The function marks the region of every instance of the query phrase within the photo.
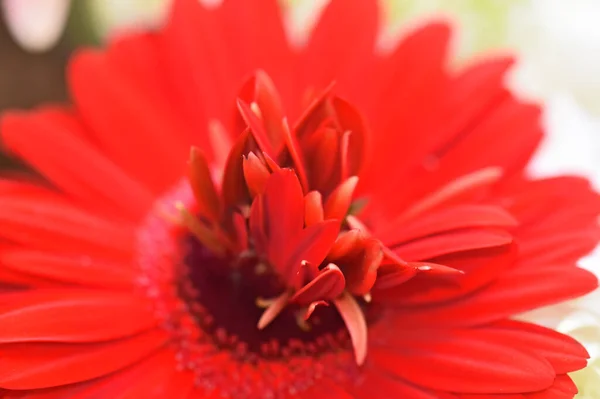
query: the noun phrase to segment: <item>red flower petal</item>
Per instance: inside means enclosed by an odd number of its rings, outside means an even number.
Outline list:
[[[116,224],[88,212],[62,199],[58,199],[41,189],[37,196],[24,196],[18,195],[4,196],[0,198],[0,235],[7,239],[37,248],[68,252],[75,246],[80,251],[89,251],[90,255],[98,253],[108,256],[115,254],[129,254],[131,250],[134,236],[133,226],[126,224]]]
[[[4,268],[27,275],[34,275],[44,279],[48,279],[56,282],[69,283],[92,287],[132,290],[136,275],[131,265],[102,259],[92,258],[85,253],[62,255],[40,251],[13,248],[11,249],[3,249],[0,255],[0,263]]]
[[[552,304],[583,295],[591,291],[597,287],[597,280],[594,275],[582,269],[562,266],[547,266],[542,269],[525,267],[509,270],[494,282],[474,294],[433,306],[411,309],[401,316],[407,326],[411,325],[428,326],[458,326],[479,325],[497,320],[536,308]],[[571,284],[563,284],[567,280]]]
[[[388,245],[392,245],[422,237],[447,231],[473,227],[512,227],[518,224],[517,220],[505,210],[499,207],[484,205],[465,205],[463,204],[440,209],[429,213],[419,218],[397,224],[391,224],[382,226],[385,230],[373,232],[380,240]]]
[[[557,374],[567,373],[581,369],[586,366],[589,355],[583,346],[572,338],[550,329],[532,324],[510,320],[506,320],[491,326],[486,332],[490,339],[499,342],[504,342],[508,346],[526,348],[547,359],[552,365]]]
[[[462,274],[451,280],[444,278],[437,278],[427,273],[420,273],[411,280],[403,285],[402,292],[391,290],[378,293],[378,299],[390,303],[408,305],[429,304],[447,301],[466,295],[488,284],[514,265],[517,257],[517,248],[516,243],[508,246],[457,253],[444,256],[434,259],[436,263],[449,267],[456,272],[459,267]]]
[[[219,197],[213,180],[211,174],[207,158],[200,149],[196,147],[192,147],[190,155],[189,168],[189,181],[194,194],[200,215],[211,221],[215,222],[219,220],[221,211]]]
[[[241,112],[243,118],[255,134],[259,134],[260,138],[259,145],[262,150],[262,140],[266,138],[267,143],[263,143],[275,153],[279,152],[283,144],[283,138],[284,134],[283,129],[282,122],[285,117],[279,94],[271,78],[263,70],[258,70],[244,85],[240,97],[242,104],[250,104],[250,107],[243,105]],[[251,107],[256,107],[253,113],[257,112],[260,114],[253,117],[246,114]],[[259,128],[260,132],[254,131]],[[258,117],[257,121],[254,117]]]
[[[166,343],[168,337],[165,331],[151,331],[133,337],[106,343],[76,345],[72,344],[28,343],[5,344],[0,346],[0,350],[3,354],[0,360],[0,386],[9,389],[35,389],[55,386],[84,381],[105,375],[118,370],[136,362]]]
[[[485,229],[467,229],[459,231],[436,235],[428,237],[405,244],[393,247],[394,252],[400,257],[404,259],[417,260],[426,260],[443,255],[471,250],[485,248],[491,248],[510,244],[513,240],[512,236],[508,233],[501,230]]]
[[[327,199],[324,205],[324,217],[327,219],[336,219],[343,220],[349,210],[353,197],[354,190],[358,182],[358,177],[353,176],[339,184]]]
[[[509,345],[499,339],[495,339],[484,330],[450,331],[445,334],[414,331],[411,337],[403,337],[403,347],[397,349],[388,346],[371,348],[371,359],[376,367],[398,377],[407,379],[414,383],[427,388],[445,391],[467,393],[493,394],[522,393],[539,391],[550,387],[554,381],[556,374],[550,363],[543,357],[528,349]],[[434,370],[435,378],[431,378],[431,370]],[[463,378],[467,374],[471,378]]]
[[[130,336],[155,326],[157,321],[150,309],[148,309],[145,299],[126,294],[97,292],[91,290],[62,289],[58,290],[39,290],[0,295],[0,322],[3,326],[0,332],[0,343],[23,342],[86,342],[103,341]],[[136,317],[132,318],[133,313]]]
[[[144,186],[121,170],[103,153],[86,141],[84,127],[73,113],[57,108],[42,110],[31,118],[16,113],[3,115],[0,128],[4,143],[9,150],[22,157],[40,171],[43,175],[72,196],[101,209],[124,214],[126,218],[135,220],[148,211],[152,203],[152,193]],[[137,146],[128,153],[138,153],[141,149]],[[73,161],[80,166],[76,168],[71,167]],[[70,154],[69,158],[63,155]]]
[[[261,110],[257,107],[252,108],[252,104],[249,104],[239,98],[237,102],[238,109],[260,150],[273,158],[278,152],[271,141],[271,140],[263,123],[262,115],[258,114]]]
[[[334,303],[343,319],[352,341],[356,363],[359,365],[363,364],[367,355],[367,347],[368,343],[367,338],[367,332],[368,330],[366,320],[363,312],[356,300],[349,293],[345,292],[343,295],[335,299]]]
[[[251,194],[255,196],[264,192],[270,173],[269,171],[254,153],[250,152],[247,157],[243,159],[243,170],[246,183]]]
[[[384,373],[372,367],[372,362],[366,362],[364,369],[360,379],[351,384],[349,388],[356,397],[363,399],[378,397],[384,398],[387,396],[394,398],[429,399],[440,399],[438,395],[431,391],[424,388],[418,387],[400,378]]]
[[[329,264],[322,269],[317,276],[295,293],[291,300],[293,302],[303,305],[307,305],[313,302],[322,301],[328,301],[337,298],[343,291],[345,287],[345,280],[344,275],[338,267],[333,264]]]
[[[317,191],[310,191],[305,197],[305,225],[308,226],[324,221],[324,213],[322,201],[322,195]]]
[[[157,102],[155,96],[145,96],[145,93],[121,75],[121,68],[114,66],[112,59],[105,54],[97,51],[87,50],[76,55],[70,62],[68,77],[72,96],[77,107],[77,111],[92,135],[116,164],[138,180],[144,182],[156,194],[166,189],[181,172],[181,161],[189,149],[190,143],[180,135],[171,135],[168,140],[164,139],[165,132],[179,127],[180,123],[163,104]],[[108,108],[101,104],[112,104]],[[158,164],[151,160],[162,160]],[[123,133],[115,135],[115,130]]]
[[[291,241],[287,243],[285,267],[281,274],[288,277],[288,281],[293,281],[295,286],[298,277],[298,273],[304,261],[305,262],[316,267],[321,264],[327,255],[337,236],[339,231],[339,222],[336,220],[328,220],[312,225],[306,228],[297,236]]]
[[[243,155],[246,155],[250,134],[247,130],[238,137],[230,151],[224,170],[222,190],[222,194],[225,205],[232,207],[237,206],[250,198],[247,186],[244,179],[243,162]]]
[[[376,40],[379,10],[376,3],[366,0],[332,0],[323,13],[312,33],[301,60],[302,70],[306,75],[303,87],[315,86],[322,87],[334,80],[350,83],[349,79],[353,78],[363,65],[374,58],[374,44]],[[353,43],[352,49],[338,45],[341,43]],[[349,87],[355,86],[348,84]]]
[[[379,267],[377,277],[373,286],[373,291],[379,291],[394,288],[406,282],[414,277],[418,272],[416,268],[412,267],[403,266],[395,264],[387,264]]]

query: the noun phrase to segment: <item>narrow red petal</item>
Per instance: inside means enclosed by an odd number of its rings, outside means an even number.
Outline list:
[[[266,72],[262,70],[258,70],[250,79],[246,85],[251,85],[253,89],[251,95],[242,97],[243,100],[249,103],[255,103],[260,113],[260,118],[264,127],[266,134],[273,149],[277,152],[282,147],[284,136],[282,122],[284,118],[284,112],[280,97],[275,85]]]
[[[310,191],[305,197],[305,224],[307,227],[320,222],[324,221],[324,213],[321,194],[317,191]]]
[[[222,194],[225,205],[232,207],[237,206],[250,198],[247,186],[244,179],[243,164],[243,157],[247,151],[250,133],[246,130],[236,140],[229,154],[224,170],[222,188]]]
[[[295,293],[291,300],[293,302],[303,305],[307,305],[317,301],[328,301],[337,298],[343,291],[345,287],[345,280],[344,275],[338,267],[337,265],[329,263],[325,268],[323,268],[315,278]]]
[[[345,292],[342,296],[334,300],[334,303],[343,319],[352,341],[356,363],[359,365],[363,364],[367,355],[367,346],[368,342],[367,338],[368,330],[366,320],[363,312],[358,303],[351,294]]]
[[[286,256],[285,267],[283,273],[286,277],[288,282],[293,282],[294,287],[298,282],[298,273],[304,262],[317,268],[323,261],[327,255],[337,236],[339,231],[339,223],[335,220],[328,220],[312,225],[306,228],[291,241],[287,243],[285,248]]]
[[[85,124],[87,133],[119,167],[157,193],[169,187],[181,175],[181,160],[189,150],[189,139],[182,134],[189,132],[187,127],[163,100],[168,95],[164,92],[156,95],[156,87],[161,88],[164,75],[157,74],[158,81],[151,82],[149,90],[146,82],[141,89],[133,76],[144,74],[156,64],[160,62],[155,35],[139,35],[137,43],[134,47],[139,55],[145,52],[150,61],[146,64],[132,65],[136,57],[129,57],[128,67],[136,72],[125,71],[123,58],[113,53],[117,44],[110,46],[110,53],[94,50],[84,50],[77,53],[70,61],[67,75],[72,98],[78,113]],[[207,125],[200,127],[202,132],[206,132]],[[165,131],[172,131],[169,135],[165,136]],[[98,106],[101,104],[110,104],[110,106]],[[151,160],[161,160],[160,164]],[[124,134],[115,134],[116,130]]]
[[[285,249],[289,248],[290,241],[300,233],[304,224],[304,196],[299,182],[293,170],[287,169],[283,169],[276,172],[271,175],[267,184],[264,195],[264,204],[265,222],[268,226],[269,256],[272,262],[278,263],[284,258],[290,258]]]
[[[344,265],[344,271],[347,281],[347,287],[348,291],[355,295],[360,296],[368,294],[375,283],[379,267],[384,257],[381,243],[377,240],[373,239],[366,239],[362,246],[362,257],[355,263],[348,266]]]
[[[508,233],[502,230],[486,229],[467,229],[465,230],[436,235],[411,242],[393,248],[394,253],[403,259],[415,260],[413,261],[431,259],[443,255],[471,250],[485,248],[490,248],[509,245],[513,241],[513,237]]]
[[[498,342],[503,342],[508,346],[527,348],[529,350],[535,352],[550,362],[557,374],[569,373],[584,368],[587,364],[588,354],[584,347],[573,338],[550,329],[540,326],[523,322],[511,320],[505,320],[489,327],[486,333],[490,337],[489,339]]]
[[[497,182],[502,176],[502,170],[496,167],[489,167],[462,176],[450,182],[433,193],[423,198],[399,216],[398,219],[408,219],[421,214],[441,204],[447,203],[461,199],[467,196],[472,195],[473,191],[480,190],[482,187],[489,186]]]
[[[379,267],[377,277],[372,288],[373,291],[377,291],[386,290],[400,285],[413,278],[418,272],[416,268],[412,267],[401,266],[396,264],[387,264]]]
[[[409,241],[417,238],[452,230],[473,227],[512,227],[518,224],[517,220],[509,213],[503,209],[495,206],[470,204],[466,205],[461,204],[433,211],[422,216],[409,221],[404,221],[381,226],[381,231],[376,231],[372,232],[386,245],[393,245],[398,244],[404,241]]]
[[[219,220],[221,211],[220,208],[220,201],[211,173],[207,158],[201,150],[196,147],[192,147],[190,152],[189,169],[189,180],[198,208],[199,214],[211,221],[216,222]]]
[[[45,194],[43,189],[38,196],[13,195],[0,197],[0,235],[7,239],[37,248],[70,252],[75,245],[81,251],[88,251],[92,254],[99,253],[105,256],[130,254],[133,246],[134,232],[133,226],[126,223],[117,224],[79,208],[63,199],[59,199]]]
[[[13,248],[11,249],[3,249],[0,255],[0,265],[10,270],[59,282],[91,287],[132,290],[137,274],[130,265],[124,262],[117,262],[89,256],[89,254],[76,254],[62,255],[49,252]]]
[[[243,159],[243,170],[246,183],[252,196],[255,196],[264,192],[270,173],[269,171],[254,153],[250,152],[247,157]]]
[[[274,299],[272,303],[268,306],[261,316],[257,324],[257,329],[261,330],[267,327],[283,310],[287,306],[290,301],[291,293],[288,291],[284,291],[281,295]]]
[[[491,339],[486,333],[486,329],[469,331],[447,331],[441,335],[415,331],[409,336],[402,336],[398,342],[403,346],[396,349],[392,346],[377,346],[371,350],[372,361],[380,369],[424,387],[435,390],[489,395],[513,393],[518,394],[542,390],[551,386],[556,376],[556,372],[548,361],[534,352]],[[432,369],[436,378],[430,378]],[[467,374],[471,378],[463,378]]]
[[[534,268],[522,267],[510,270],[495,281],[473,295],[469,295],[432,306],[424,307],[406,308],[406,312],[400,316],[407,326],[472,326],[499,320],[517,314],[577,297],[594,290],[598,286],[597,278],[588,271],[577,268],[561,266],[547,266],[543,268]],[[535,284],[530,283],[535,280]]]
[[[0,332],[0,343],[23,342],[85,342],[104,341],[133,335],[153,327],[157,322],[146,300],[127,294],[113,293],[107,294],[100,291],[68,289],[49,290],[43,289],[2,295],[0,297],[0,323],[4,326]],[[133,313],[136,317],[132,318]]]
[[[366,157],[371,149],[369,139],[371,135],[363,117],[357,109],[349,102],[338,97],[335,97],[332,102],[338,122],[344,134],[341,140],[340,146],[342,170],[342,175],[346,177],[359,174],[363,167]]]
[[[304,87],[316,86],[322,87],[335,79],[346,83],[351,87],[350,83],[354,83],[353,79],[360,70],[360,67],[373,58],[377,32],[378,16],[378,8],[376,3],[369,0],[332,0],[324,11],[310,38],[300,64],[305,75]],[[345,42],[354,44],[351,49],[337,44]]]
[[[439,264],[428,262],[409,262],[410,266],[415,268],[420,272],[426,273],[430,275],[451,276],[455,276],[464,274],[464,272],[460,270],[454,268]]]
[[[261,151],[273,157],[277,155],[276,149],[274,147],[263,124],[262,116],[256,114],[261,111],[257,108],[253,109],[251,105],[240,99],[238,99],[237,103],[239,111],[251,133]]]
[[[367,362],[364,367],[360,378],[348,387],[357,399],[383,398],[387,397],[394,398],[427,399],[442,399],[435,393],[422,387],[418,387],[396,376],[393,376],[374,368],[372,362]]]
[[[353,198],[353,194],[357,184],[358,184],[358,177],[353,176],[340,184],[330,195],[325,202],[324,207],[324,217],[327,219],[336,219],[343,220],[349,209]]]
[[[167,334],[160,330],[154,330],[129,338],[106,343],[90,344],[21,343],[0,345],[1,356],[0,361],[0,387],[19,390],[30,389],[37,389],[62,385],[83,381],[103,376],[128,366],[140,360],[166,343],[168,339]]]
[[[294,165],[294,168],[297,174],[304,191],[308,191],[309,188],[307,174],[304,164],[300,146],[295,135],[293,135],[290,129],[287,119],[283,119],[281,122],[282,131],[284,143],[287,150]]]
[[[303,149],[306,156],[308,179],[311,187],[323,192],[327,192],[333,189],[337,183],[336,176],[337,156],[339,140],[338,133],[335,129],[327,128],[323,128],[316,131],[304,145]]]
[[[137,221],[150,209],[153,199],[152,191],[125,172],[101,151],[87,140],[85,128],[72,112],[61,109],[42,109],[32,115],[9,113],[2,116],[0,129],[4,144],[8,149],[24,159],[44,176],[70,195],[98,209],[119,213],[129,220]],[[129,153],[141,152],[141,142],[137,147],[130,149]],[[79,167],[72,167],[72,163],[76,163]]]
[[[261,196],[257,196],[254,200],[251,207],[249,221],[249,234],[253,241],[256,251],[263,254],[267,252],[268,244],[268,230],[269,226],[265,224],[264,198]]]
[[[360,241],[364,234],[361,230],[357,229],[352,229],[341,233],[336,240],[329,253],[327,258],[334,259],[339,259],[346,256],[352,252],[355,252],[357,249],[357,245]]]

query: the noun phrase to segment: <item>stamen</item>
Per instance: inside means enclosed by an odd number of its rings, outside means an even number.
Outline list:
[[[205,246],[219,256],[224,256],[225,250],[217,238],[211,230],[203,224],[192,214],[187,210],[182,202],[178,202],[174,205],[179,212],[183,223],[194,236]]]
[[[272,305],[275,302],[276,298],[269,298],[257,297],[255,301],[255,303],[258,308],[265,309]]]
[[[155,204],[155,213],[163,220],[174,225],[178,226],[184,224],[180,213],[178,209],[173,209],[166,204],[162,203],[157,203],[159,204]]]
[[[306,322],[312,315],[318,306],[329,306],[329,305],[326,301],[320,300],[319,301],[315,301],[311,303],[310,304],[306,310],[303,317]]]
[[[279,296],[280,297],[275,298],[262,315],[257,324],[257,329],[261,330],[268,326],[283,310],[288,303],[291,296],[291,291],[286,291]]]
[[[300,311],[298,312],[297,312],[295,316],[298,327],[303,331],[308,332],[311,330],[311,325],[307,322],[308,318],[306,316],[304,312]]]
[[[256,275],[261,275],[265,274],[268,270],[268,268],[266,264],[261,262],[256,264],[254,271]]]

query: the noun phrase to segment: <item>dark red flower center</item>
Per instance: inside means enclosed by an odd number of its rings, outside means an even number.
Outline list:
[[[284,393],[305,391],[324,375],[335,373],[336,378],[352,378],[358,371],[352,352],[352,343],[340,313],[332,306],[318,306],[308,322],[304,320],[305,306],[289,303],[265,329],[258,329],[257,324],[266,309],[261,302],[279,296],[285,289],[285,285],[272,266],[247,253],[231,253],[225,256],[208,248],[177,219],[177,202],[193,209],[194,201],[188,182],[184,181],[159,200],[139,231],[138,262],[141,272],[139,287],[151,298],[155,313],[172,338],[170,343],[176,348],[179,367],[196,374],[196,384],[208,392],[215,391],[234,397],[252,397],[252,391],[276,396]],[[369,306],[368,317],[376,317],[375,308]]]
[[[304,321],[304,310],[298,305],[289,305],[263,330],[257,329],[257,323],[265,309],[259,304],[266,299],[277,297],[284,289],[279,278],[270,267],[259,262],[256,257],[228,258],[217,257],[192,236],[186,236],[187,255],[184,262],[187,267],[187,278],[181,281],[181,294],[188,302],[197,304],[196,309],[199,326],[208,334],[213,336],[217,345],[221,348],[235,351],[241,349],[265,357],[280,357],[293,352],[314,352],[331,349],[335,347],[349,349],[349,343],[344,323],[335,308],[323,306],[318,308],[312,316],[310,322]]]

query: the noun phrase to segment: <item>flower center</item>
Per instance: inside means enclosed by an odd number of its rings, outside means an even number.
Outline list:
[[[233,258],[225,258],[219,257],[205,247],[193,236],[188,235],[184,240],[186,250],[185,263],[187,276],[180,281],[180,294],[188,302],[194,304],[198,323],[204,332],[214,337],[215,344],[222,349],[234,349],[241,347],[250,353],[259,354],[263,357],[279,357],[292,350],[307,351],[323,350],[332,345],[347,347],[347,337],[343,321],[334,307],[318,307],[308,322],[304,320],[304,313],[301,307],[297,305],[286,306],[282,312],[263,330],[257,329],[257,323],[264,311],[265,298],[274,298],[281,294],[285,288],[271,268],[252,256],[244,256]]]
[[[304,322],[302,305],[290,304],[264,329],[257,328],[257,323],[265,310],[261,301],[279,295],[285,287],[272,268],[257,257],[241,253],[224,256],[208,248],[178,219],[177,203],[193,208],[194,200],[188,182],[183,181],[160,199],[139,230],[138,237],[137,263],[140,269],[139,287],[150,299],[156,315],[171,338],[171,344],[176,351],[177,368],[194,373],[197,387],[210,394],[215,392],[225,397],[246,398],[273,398],[305,391],[323,377],[350,380],[355,378],[359,370],[353,357],[351,341],[339,312],[332,306],[319,306],[308,321]],[[374,315],[373,308],[369,308],[369,315]]]

